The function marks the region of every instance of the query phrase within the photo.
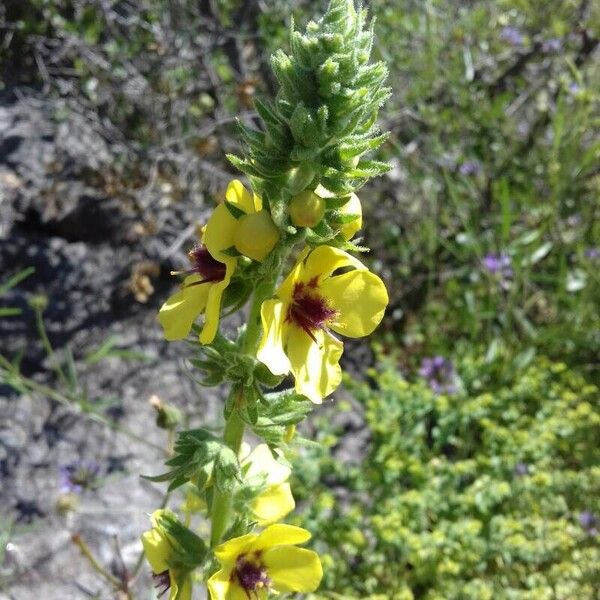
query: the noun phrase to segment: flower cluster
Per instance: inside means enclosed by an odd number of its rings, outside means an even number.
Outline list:
[[[270,593],[315,592],[322,578],[322,566],[315,551],[298,547],[312,536],[304,529],[278,522],[295,508],[284,449],[292,443],[296,424],[341,385],[342,337],[357,338],[370,335],[380,323],[389,300],[386,287],[352,252],[365,250],[355,238],[362,226],[362,206],[356,191],[370,178],[387,170],[387,164],[362,158],[386,139],[375,127],[377,112],[390,91],[382,85],[387,73],[384,63],[368,64],[374,33],[366,24],[366,13],[355,9],[352,0],[331,0],[327,13],[302,34],[292,28],[290,56],[280,51],[272,60],[281,89],[275,103],[256,102],[264,130],[241,129],[246,146],[244,159],[229,157],[250,179],[250,190],[240,180],[233,180],[203,227],[197,244],[189,251],[190,267],[173,273],[182,277],[180,288],[162,305],[158,317],[167,340],[182,340],[194,333],[191,343],[197,353],[189,362],[201,375],[204,386],[229,381],[232,388],[224,407],[226,423],[222,438],[202,428],[178,433],[166,473],[148,479],[169,482],[169,491],[186,485],[185,526],[170,510],[155,511],[151,529],[143,535],[143,546],[161,594],[170,589],[170,600],[189,600],[195,576],[205,581],[212,600],[265,599]],[[224,312],[239,309],[252,297],[246,324],[232,340],[219,325]],[[206,544],[190,528],[198,512],[210,521],[210,541]],[[246,426],[266,442],[251,449],[242,441]],[[275,392],[288,376],[289,388]]]
[[[454,394],[457,390],[457,377],[454,366],[450,360],[441,356],[429,357],[423,359],[419,373],[428,383],[429,387],[437,394]]]

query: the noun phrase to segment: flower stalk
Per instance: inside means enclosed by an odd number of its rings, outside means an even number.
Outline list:
[[[181,340],[192,334],[195,353],[189,361],[203,386],[231,385],[224,408],[225,426],[221,437],[203,428],[178,432],[166,473],[147,479],[169,483],[168,492],[181,488],[185,491],[184,522],[168,509],[154,512],[151,529],[143,537],[145,551],[161,593],[170,589],[170,600],[191,600],[194,569],[202,572],[212,600],[267,597],[279,593],[316,591],[322,577],[321,563],[315,551],[297,547],[310,539],[309,531],[277,522],[295,507],[284,451],[295,443],[294,430],[314,405],[329,397],[341,383],[340,357],[344,348],[339,336],[355,338],[370,335],[380,322],[389,299],[383,282],[348,251],[366,250],[353,239],[362,224],[362,207],[356,193],[369,178],[387,171],[387,164],[363,157],[383,143],[386,137],[376,126],[377,111],[390,92],[383,84],[388,72],[382,62],[369,63],[374,34],[363,10],[356,10],[353,0],[331,0],[327,13],[300,33],[291,23],[291,53],[277,52],[271,62],[281,88],[274,101],[258,100],[255,105],[263,126],[256,130],[240,124],[245,156],[228,159],[249,177],[250,189],[235,179],[208,220],[199,241],[189,254],[191,266],[175,273],[184,276],[180,289],[161,307],[159,319],[168,340]],[[250,301],[247,320],[235,339],[229,339],[220,329],[222,318]],[[210,522],[210,538],[206,545],[189,527],[196,512]],[[243,439],[247,429],[264,441],[250,453]],[[289,254],[295,259],[292,268],[281,276]]]
[[[220,490],[216,489],[214,494],[212,502],[210,545],[212,549],[219,544],[228,525],[231,515],[233,500],[233,493],[229,490]],[[243,438],[245,426],[243,421],[240,417],[237,409],[234,409],[227,420],[223,434],[223,441],[237,455],[239,454]]]

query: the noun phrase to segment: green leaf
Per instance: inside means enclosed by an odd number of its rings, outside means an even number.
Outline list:
[[[255,98],[254,105],[261,118],[266,122],[278,125],[282,124],[282,121],[275,111],[275,109],[267,102],[259,98]]]
[[[159,531],[169,539],[171,550],[173,555],[169,557],[169,561],[175,567],[191,569],[201,565],[205,560],[208,550],[203,540],[187,527],[182,524],[174,513],[168,509],[162,509],[155,513],[156,526]]]
[[[8,291],[16,286],[22,281],[31,275],[35,272],[35,267],[29,267],[25,269],[8,278],[4,283],[0,284],[0,296],[4,295]]]
[[[211,433],[203,429],[197,429],[179,432],[174,449],[174,457],[165,462],[166,466],[173,468],[160,475],[154,476],[141,476],[145,479],[155,482],[161,482],[170,481],[169,491],[176,489],[188,481],[205,466],[223,459],[227,463],[226,459],[221,458],[222,453],[226,456],[228,452],[232,453],[231,449]]]
[[[270,445],[278,445],[283,443],[286,432],[288,426],[298,424],[310,413],[314,405],[309,399],[293,390],[285,390],[285,391],[266,394],[263,396],[268,406],[263,406],[255,424],[251,426],[254,433],[263,439]]]
[[[234,489],[236,484],[242,481],[240,473],[240,467],[238,458],[231,448],[223,444],[215,459],[213,474],[216,488],[222,493],[231,493]]]
[[[529,257],[522,261],[524,265],[533,265],[539,262],[548,255],[554,245],[551,241],[547,241],[534,250]]]
[[[232,216],[236,219],[238,219],[246,214],[244,211],[237,206],[227,200],[225,200],[224,204]]]

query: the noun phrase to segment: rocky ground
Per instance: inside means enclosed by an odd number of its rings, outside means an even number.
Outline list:
[[[147,401],[154,394],[184,410],[184,414],[208,421],[217,418],[219,408],[214,390],[199,391],[187,375],[183,362],[184,344],[166,344],[155,318],[156,310],[172,288],[169,270],[185,265],[185,251],[194,241],[194,224],[203,220],[206,210],[199,195],[192,200],[174,193],[171,185],[159,179],[136,188],[131,181],[121,184],[113,167],[115,149],[78,114],[56,120],[57,103],[27,95],[0,103],[0,280],[30,266],[36,272],[3,299],[2,305],[22,308],[22,316],[0,319],[0,354],[12,359],[23,350],[21,369],[25,376],[59,391],[65,390],[53,374],[36,331],[34,315],[26,300],[34,293],[47,295],[48,303],[44,316],[50,340],[60,356],[67,348],[74,354],[80,382],[94,411],[141,439],[137,440],[92,420],[74,406],[63,406],[41,394],[17,393],[4,384],[0,388],[0,503],[4,507],[0,535],[6,552],[0,572],[0,597],[58,599],[112,596],[105,582],[93,572],[71,540],[72,533],[79,533],[114,573],[120,569],[117,539],[125,564],[131,569],[140,553],[139,535],[147,525],[147,514],[162,501],[161,489],[140,479],[139,474],[158,472],[166,434],[153,426],[154,411]],[[95,461],[100,469],[98,490],[81,492],[77,509],[62,515],[56,507],[62,496],[59,477],[60,467],[78,460]],[[133,357],[110,356],[97,362],[85,360],[109,338],[114,338],[114,350],[135,352]],[[148,588],[147,569],[143,566],[138,590]]]
[[[173,287],[169,272],[186,264],[185,252],[194,241],[195,226],[203,221],[212,203],[204,192],[223,188],[229,175],[204,163],[186,187],[167,178],[157,163],[145,178],[122,167],[114,157],[123,156],[124,149],[87,121],[86,116],[70,110],[58,101],[15,90],[0,97],[0,282],[29,266],[36,272],[0,300],[2,306],[20,307],[22,316],[0,318],[0,354],[11,360],[21,354],[21,371],[35,385],[45,385],[60,393],[66,392],[43,349],[28,298],[41,293],[49,300],[44,315],[50,341],[61,358],[72,351],[78,374],[80,405],[65,405],[43,393],[18,392],[0,381],[0,549],[0,598],[59,600],[115,597],[103,579],[95,573],[71,539],[77,533],[114,575],[134,568],[141,551],[139,535],[148,526],[147,514],[161,503],[162,489],[139,478],[140,473],[158,473],[167,436],[154,426],[154,412],[147,400],[154,395],[181,408],[191,424],[215,421],[221,411],[218,392],[198,388],[186,374],[184,344],[166,344],[155,319],[157,309]],[[80,460],[91,461],[99,467],[98,488],[79,493],[76,509],[65,512],[57,508],[64,499],[60,478],[60,467]],[[361,419],[350,414],[347,454],[355,455],[365,440],[356,435]],[[356,345],[347,357],[362,368],[371,360],[365,345]],[[149,573],[144,564],[134,587],[137,597],[148,597]],[[89,357],[109,339],[113,340],[113,352],[99,361]],[[85,405],[126,433],[97,422],[81,411]]]

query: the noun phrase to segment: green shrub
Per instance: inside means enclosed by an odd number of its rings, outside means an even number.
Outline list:
[[[540,359],[525,369],[499,372],[496,364],[485,363],[483,359],[464,358],[456,368],[462,379],[459,392],[450,396],[436,395],[422,382],[405,382],[390,360],[373,376],[378,388],[351,382],[349,387],[363,410],[370,441],[365,457],[336,456],[338,436],[329,413],[317,419],[321,447],[308,450],[297,460],[300,479],[295,488],[314,499],[301,515],[301,523],[318,533],[318,549],[324,556],[325,578],[319,598],[426,599],[584,600],[597,598],[600,578],[599,534],[585,529],[579,521],[580,512],[600,513],[600,417],[598,389],[562,364]],[[329,410],[345,409],[343,401]]]

